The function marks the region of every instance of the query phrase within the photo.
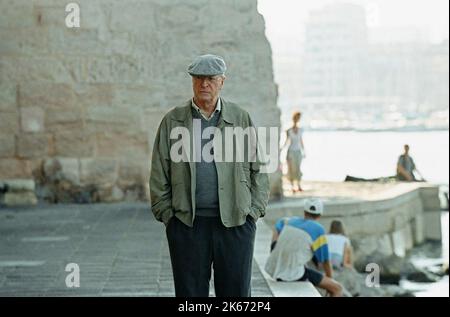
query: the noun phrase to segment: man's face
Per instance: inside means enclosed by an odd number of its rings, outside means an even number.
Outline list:
[[[409,152],[409,146],[405,145],[407,146],[404,146],[405,154],[408,154]]]
[[[224,83],[225,77],[220,75],[216,76],[192,76],[193,88],[194,96],[196,100],[204,102],[212,102],[217,99],[222,88]]]

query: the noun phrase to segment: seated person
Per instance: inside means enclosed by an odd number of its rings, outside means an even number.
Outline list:
[[[414,171],[416,171],[416,167],[414,161],[410,155],[409,157],[409,145],[404,145],[404,154],[400,155],[400,156],[397,163],[397,179],[400,181],[407,181],[411,182],[416,181],[416,179],[414,175]]]
[[[310,281],[313,285],[326,290],[334,297],[342,296],[343,288],[339,283],[332,279],[333,272],[329,257],[328,247],[324,227],[317,221],[323,213],[323,205],[321,201],[317,199],[312,200],[306,200],[304,210],[304,218],[296,217],[288,217],[278,220],[275,226],[271,247],[271,253],[265,266],[265,270],[277,281]],[[314,258],[313,257],[322,264],[325,271],[325,276],[320,272],[305,265]]]
[[[350,240],[346,237],[343,224],[341,221],[335,220],[331,223],[329,234],[326,235],[327,240],[329,249],[330,259],[334,269],[353,268],[352,254],[352,250]]]

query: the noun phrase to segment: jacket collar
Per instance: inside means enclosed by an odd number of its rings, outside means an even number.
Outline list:
[[[192,114],[191,110],[192,106],[192,99],[188,100],[182,107],[176,108],[173,114],[173,119],[185,122],[189,120],[192,120]],[[221,117],[226,123],[233,124],[233,126],[236,122],[235,118],[231,112],[230,113],[230,108],[227,106],[229,105],[227,101],[226,102],[223,98],[219,98],[221,99]]]

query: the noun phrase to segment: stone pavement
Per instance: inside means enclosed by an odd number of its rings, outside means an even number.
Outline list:
[[[34,207],[10,208],[0,208],[0,296],[174,296],[174,292],[169,254],[163,225],[155,221],[147,203],[121,203],[115,204],[70,205],[41,205]],[[252,296],[273,296],[266,282],[254,260],[252,284]],[[68,263],[77,263],[80,269],[80,288],[67,288],[65,282],[68,273],[65,269]]]

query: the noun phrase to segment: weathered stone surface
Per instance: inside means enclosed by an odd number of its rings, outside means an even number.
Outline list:
[[[26,178],[31,178],[32,174],[31,166],[30,165],[30,161],[26,160],[23,160],[12,158],[8,159],[0,159],[0,179]]]
[[[107,53],[107,47],[99,38],[97,29],[76,28],[70,29],[63,27],[65,28],[54,28],[49,30],[49,47],[52,53],[63,53],[70,52],[70,54],[78,55],[103,55]]]
[[[7,83],[0,83],[0,112],[6,111],[7,112],[12,112],[16,111],[16,101],[17,89],[17,85],[13,83],[5,82]]]
[[[34,180],[30,179],[8,179],[10,180],[6,180],[0,181],[1,184],[0,187],[5,187],[5,184],[8,192],[25,192],[27,191],[34,192],[35,188],[35,184]]]
[[[390,234],[383,234],[385,235],[365,236],[360,236],[352,237],[352,244],[354,251],[354,259],[363,259],[368,256],[376,252],[385,256],[389,256],[393,254],[393,249]]]
[[[425,211],[431,211],[431,212],[440,210],[439,189],[439,188],[431,186],[430,187],[426,187],[422,188],[420,192],[421,198],[423,202],[423,207]]]
[[[96,143],[95,142],[95,136],[83,131],[76,131],[72,132],[59,132],[55,137],[55,153],[57,156],[68,157],[90,157],[94,156]]]
[[[0,157],[9,158],[13,157],[15,153],[15,138],[14,134],[0,134]]]
[[[67,181],[75,185],[78,185],[80,181],[80,173],[79,160],[75,158],[51,158],[44,161],[44,174],[46,179],[50,181]]]
[[[417,245],[423,243],[425,240],[425,231],[424,218],[422,214],[415,216],[417,217],[412,220],[411,227],[412,225],[413,238],[414,244]]]
[[[51,108],[59,110],[67,109],[73,109],[76,105],[76,98],[72,87],[67,84],[50,83],[40,80],[35,81],[20,83],[19,86],[18,102],[21,107],[39,107],[44,109]]]
[[[43,133],[31,133],[29,134],[22,134],[17,137],[17,156],[24,158],[33,158],[44,157],[48,155],[49,151],[50,135]]]
[[[42,83],[65,83],[82,80],[81,76],[85,63],[79,56],[70,57],[66,57],[62,60],[55,59],[46,55],[38,55],[30,57],[23,56],[7,55],[0,60],[0,80],[21,83],[27,82]],[[58,91],[53,92],[57,95]]]
[[[33,11],[33,2],[25,0],[6,0],[1,3],[2,18],[0,21],[0,28],[7,28],[5,27],[14,28],[30,27],[34,26]]]
[[[109,157],[124,158],[132,162],[132,161],[143,163],[148,159],[149,155],[147,139],[146,134],[141,132],[133,133],[124,131],[121,133],[116,132],[104,133],[101,132],[97,134],[97,155],[101,157]]]
[[[417,270],[414,265],[409,262],[409,260],[404,257],[400,257],[395,255],[387,256],[378,252],[375,252],[363,258],[356,260],[354,264],[355,268],[358,272],[365,273],[367,264],[374,263],[378,265],[380,269],[380,278],[382,283],[391,284],[398,284],[402,275],[408,274]]]
[[[15,29],[13,33],[10,29],[4,29],[0,28],[0,37],[2,40],[2,44],[0,47],[0,54],[15,54],[19,53],[23,55],[48,54],[48,47],[47,34],[40,29],[32,28]]]
[[[21,115],[21,125],[22,131],[27,132],[40,132],[44,131],[44,109],[37,107],[23,107],[20,109]]]
[[[65,11],[65,3],[61,2],[59,3],[52,1],[48,2],[46,3],[38,3],[34,5],[34,14],[37,25],[42,27],[54,27],[59,29],[65,27],[65,13],[62,19],[61,15]]]
[[[65,3],[55,0],[32,2],[24,0],[0,2],[2,17],[0,24],[0,133],[3,142],[0,148],[0,157],[21,157],[36,161],[55,156],[81,160],[79,173],[45,185],[44,181],[53,182],[55,177],[40,178],[38,165],[33,170],[42,192],[56,190],[53,201],[71,201],[67,195],[73,194],[77,201],[95,201],[102,198],[98,188],[120,188],[122,195],[116,190],[114,197],[129,199],[146,196],[144,179],[148,176],[148,164],[157,128],[161,119],[171,108],[181,105],[192,96],[191,80],[185,69],[193,57],[206,51],[223,55],[229,65],[229,75],[223,94],[227,99],[238,102],[253,115],[255,123],[262,126],[279,126],[279,112],[276,107],[276,90],[273,80],[270,47],[264,35],[264,21],[257,11],[257,1],[215,1],[213,5],[209,0],[134,0],[131,4],[118,2],[78,0],[81,10],[81,29],[68,29],[65,25]],[[272,190],[281,192],[279,176],[271,178]],[[32,172],[7,171],[5,175],[28,175]],[[16,134],[14,145],[9,136]],[[109,161],[105,164],[97,163],[105,158]],[[19,168],[15,162],[11,168]]]
[[[34,192],[8,192],[4,194],[4,196],[3,201],[5,205],[10,206],[29,205],[33,205],[37,204],[37,200],[36,196]]]
[[[75,108],[68,110],[63,110],[47,109],[46,114],[45,125],[46,131],[53,133],[57,136],[62,132],[68,133],[71,131],[78,133],[82,132],[84,128],[83,115],[81,108]]]
[[[80,179],[83,184],[114,184],[117,179],[117,162],[113,159],[80,159]]]
[[[87,84],[81,83],[73,86],[76,96],[77,100],[77,104],[83,107],[100,106],[111,106],[113,98],[114,92],[119,86],[117,87],[112,84]]]
[[[119,177],[118,184],[122,187],[128,187],[134,184],[140,184],[144,183],[147,178],[148,180],[149,168],[149,162],[137,161],[123,160],[119,162]]]
[[[116,202],[121,201],[123,200],[125,196],[122,190],[118,187],[117,186],[113,186],[113,187],[102,189],[100,189],[98,193],[99,197],[99,200],[103,202]]]
[[[0,112],[0,134],[13,133],[18,133],[20,128],[19,123],[19,116],[16,110],[11,112]]]

